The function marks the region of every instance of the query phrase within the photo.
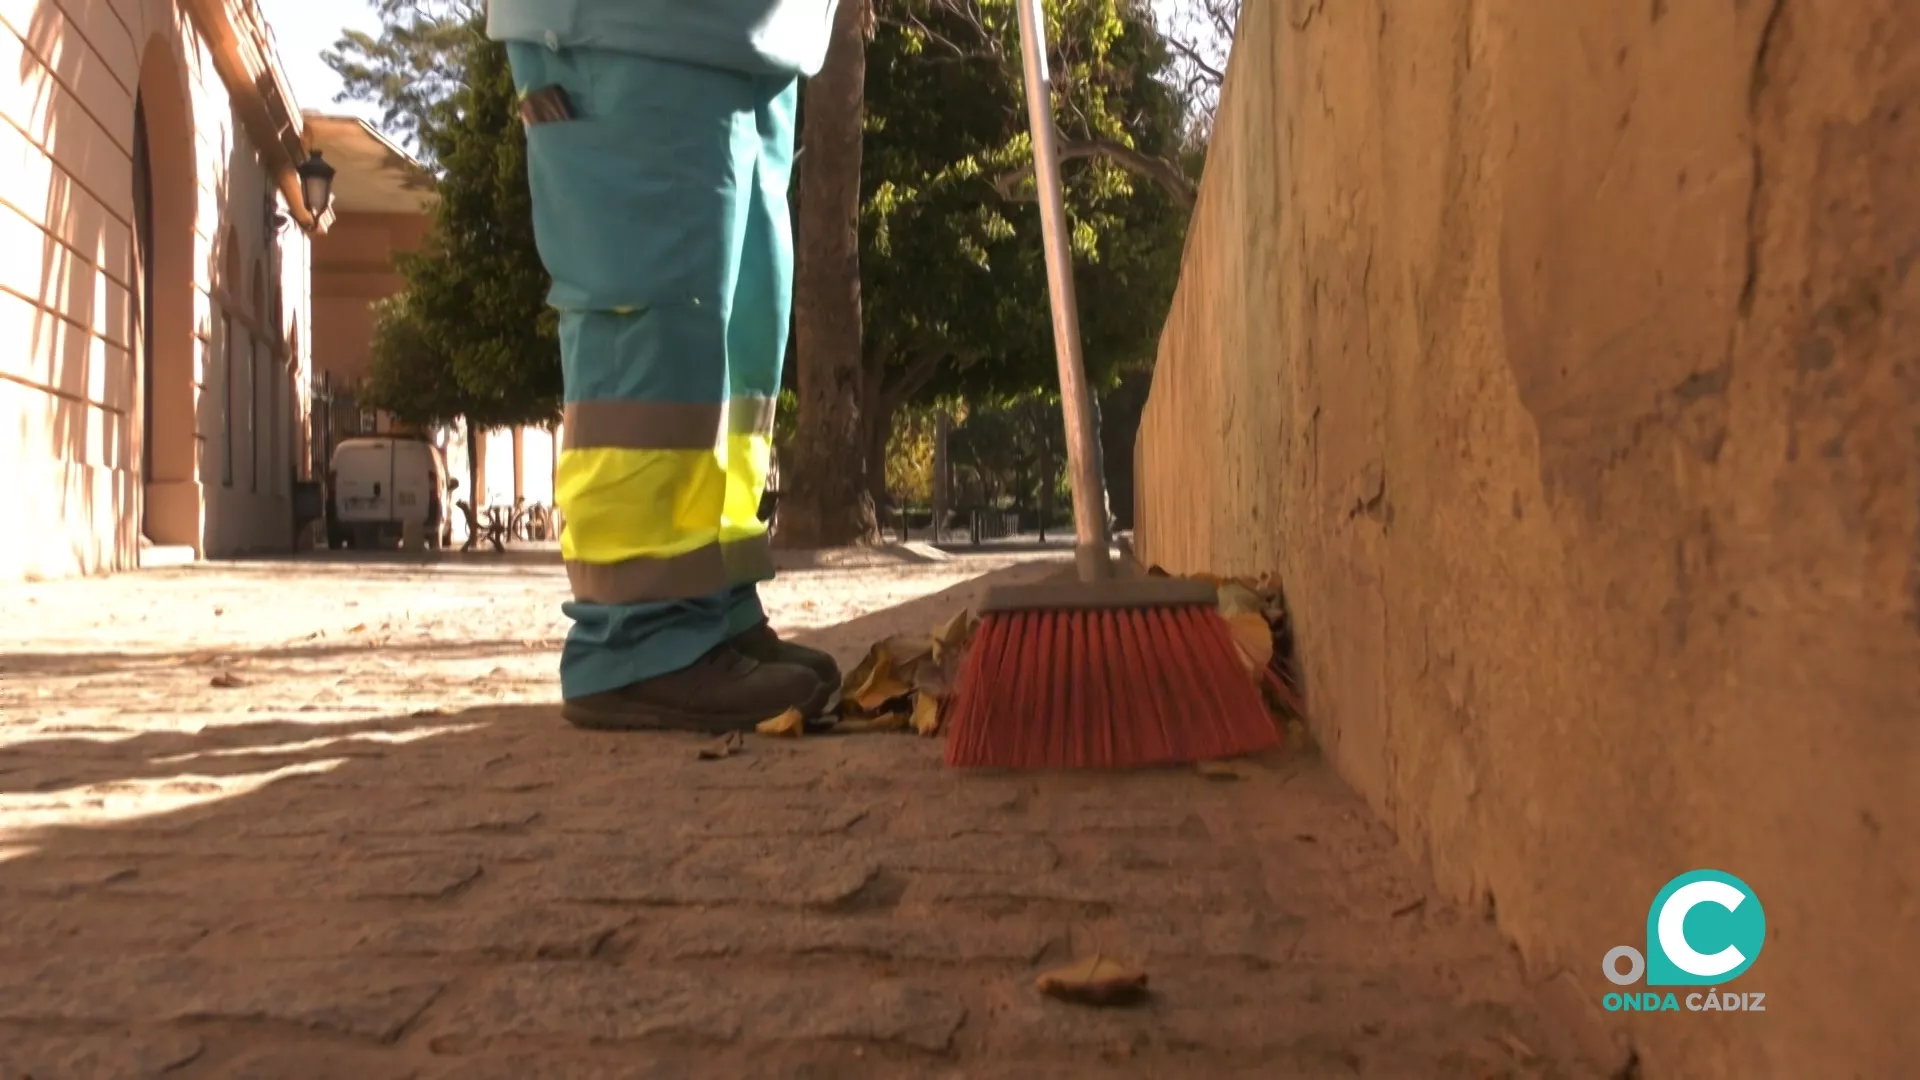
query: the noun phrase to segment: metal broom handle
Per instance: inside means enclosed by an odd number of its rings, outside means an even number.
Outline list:
[[[1056,132],[1051,108],[1043,0],[1018,0],[1018,19],[1022,45],[1024,82],[1031,130],[1053,326],[1066,435],[1075,524],[1077,570],[1083,581],[1101,580],[1112,576],[1103,484],[1092,424],[1092,401],[1083,366],[1071,252],[1062,189]]]

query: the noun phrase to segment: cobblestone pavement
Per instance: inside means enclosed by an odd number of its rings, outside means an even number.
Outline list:
[[[1183,770],[1118,776],[957,775],[941,766],[936,742],[899,734],[752,741],[744,756],[698,761],[690,737],[577,733],[560,722],[552,700],[564,578],[550,551],[417,562],[318,558],[189,568],[0,590],[0,1077],[880,1077],[1295,1076],[1461,1077],[1590,1075],[1536,1004],[1509,954],[1483,922],[1426,896],[1422,877],[1309,749],[1242,764],[1234,781]],[[886,633],[927,629],[966,602],[972,575],[1053,572],[1045,563],[865,554],[789,572],[767,594],[781,628],[852,659]],[[1148,971],[1154,997],[1133,1010],[1094,1010],[1038,997],[1035,972],[1098,950]]]

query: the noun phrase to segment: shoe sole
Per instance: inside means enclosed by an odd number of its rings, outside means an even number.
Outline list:
[[[659,708],[648,710],[632,708],[614,710],[595,708],[578,701],[564,701],[561,709],[564,720],[581,729],[603,731],[669,731],[719,735],[750,731],[771,716],[757,714],[719,714]],[[819,717],[838,687],[824,682],[813,697],[800,706],[804,717],[811,719]]]

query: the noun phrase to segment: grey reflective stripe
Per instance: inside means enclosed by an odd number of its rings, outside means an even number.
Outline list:
[[[728,433],[739,435],[772,435],[777,401],[770,397],[740,396],[726,405],[607,400],[570,402],[564,406],[562,450],[606,448],[621,449],[705,450],[716,446],[725,413]]]
[[[736,585],[768,580],[774,577],[775,571],[768,537],[763,534],[730,542],[721,545],[729,584]]]
[[[638,558],[610,564],[569,561],[566,566],[575,599],[583,602],[601,604],[637,604],[710,595],[734,585],[770,579],[774,572],[770,547],[764,535],[725,544],[712,544],[693,551],[664,559]]]
[[[774,398],[758,396],[737,396],[729,402],[729,433],[737,435],[771,435],[773,431],[777,402]]]
[[[711,450],[719,443],[724,407],[720,404],[689,404],[614,400],[569,402],[564,406],[562,450],[605,449]]]

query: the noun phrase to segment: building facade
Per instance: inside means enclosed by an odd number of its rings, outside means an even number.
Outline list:
[[[328,224],[305,208],[296,171],[311,149],[264,24],[250,0],[41,0],[0,5],[0,470],[10,526],[0,533],[0,582],[135,568],[144,562],[286,549],[292,543],[292,485],[305,474],[310,366],[309,244]]]

